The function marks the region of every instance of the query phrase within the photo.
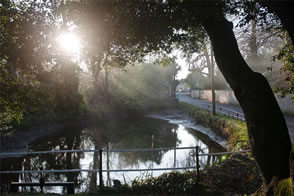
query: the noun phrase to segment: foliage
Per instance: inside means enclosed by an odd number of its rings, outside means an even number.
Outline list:
[[[192,72],[188,74],[185,80],[186,83],[190,85],[190,87],[194,90],[204,90],[211,89],[210,80],[211,79],[197,71],[192,71]],[[215,89],[218,90],[225,90],[229,88],[227,83],[218,69],[217,68],[214,80],[215,82]]]
[[[250,154],[236,154],[230,156],[224,161],[223,161],[218,165],[213,166],[209,168],[201,174],[203,181],[202,183],[210,187],[211,190],[216,192],[219,191],[226,194],[223,195],[249,195],[255,192],[256,189],[260,186],[262,182],[256,162],[252,158]]]
[[[141,180],[142,179],[136,179],[132,182],[131,186],[125,185],[118,187],[106,187],[102,190],[98,190],[99,193],[104,194],[116,194],[123,195],[121,194],[134,195],[179,195],[177,194],[193,195],[196,193],[207,195],[215,195],[208,190],[205,190],[203,186],[199,185],[196,179],[196,173],[192,171],[188,171],[181,173],[174,171],[175,172],[165,173],[157,177],[153,177]]]
[[[293,195],[293,191],[292,178],[290,177],[286,179],[283,179],[277,182],[276,186],[274,188],[274,195],[277,196],[291,196]]]
[[[147,63],[134,66],[127,66],[125,71],[120,71],[113,73],[112,78],[110,81],[111,94],[113,101],[122,105],[126,109],[137,111],[147,110],[155,106],[162,104],[162,101],[168,97],[170,89],[175,88],[175,76],[178,70],[176,65],[178,64],[172,63],[164,67],[160,65],[154,64],[145,64]]]
[[[75,2],[71,1],[66,8],[66,12],[69,18],[72,18],[79,28],[80,34],[85,44],[85,55],[92,70],[99,69],[104,58],[109,55],[115,63],[122,67],[128,63],[141,62],[146,55],[155,54],[158,56],[164,56],[172,51],[175,45],[184,48],[189,48],[196,52],[199,48],[198,41],[203,40],[204,30],[200,25],[196,16],[200,15],[197,11],[202,10],[202,3],[205,8],[209,8],[210,3],[207,5],[201,1],[195,1],[192,7],[189,2],[172,1],[164,3],[164,1],[128,1],[124,3],[120,1],[89,1]],[[182,20],[183,8],[186,9],[187,20]],[[195,12],[195,17],[187,17],[194,14]]]
[[[226,0],[225,3],[224,10],[226,14],[236,15],[239,19],[239,21],[237,25],[240,27],[246,26],[248,23],[254,19],[256,19],[258,27],[259,26],[264,27],[266,26],[270,28],[271,27],[276,27],[281,28],[281,24],[279,19],[275,14],[270,12],[268,8],[264,5],[264,0],[258,0],[238,1]]]
[[[223,75],[220,71],[219,68],[216,68],[215,73],[214,79],[215,85],[215,90],[226,90],[230,89],[229,85],[226,81]]]
[[[52,47],[56,36],[56,30],[67,29],[68,22],[77,25],[76,31],[83,41],[84,47],[83,59],[88,65],[92,76],[97,86],[92,88],[88,100],[97,101],[97,95],[108,92],[104,90],[98,90],[101,80],[98,79],[103,77],[103,70],[110,70],[114,67],[122,67],[129,63],[140,61],[148,54],[157,52],[159,57],[163,57],[176,46],[187,53],[200,51],[203,46],[203,41],[208,37],[200,23],[212,14],[214,2],[195,1],[194,3],[173,1],[166,3],[158,1],[132,1],[122,4],[118,1],[86,1],[78,2],[72,1],[47,3],[43,2],[33,4],[9,1],[2,1],[1,13],[5,16],[1,18],[1,39],[1,73],[1,90],[0,103],[2,112],[1,117],[5,122],[15,120],[19,121],[26,116],[54,113],[56,107],[61,111],[69,111],[71,106],[77,106],[76,111],[82,106],[82,97],[78,94],[76,86],[79,82],[78,69],[75,64],[75,71],[71,71],[71,75],[65,72],[63,67],[65,63],[64,57]],[[143,98],[137,94],[133,97],[128,96],[128,101],[122,102],[131,105],[136,98]],[[177,80],[169,78],[171,86],[176,86]],[[62,80],[68,80],[67,84],[62,86]],[[163,58],[162,64],[169,64]],[[220,8],[226,4],[217,4]],[[48,99],[40,99],[35,97],[43,97]],[[186,20],[182,20],[184,13]],[[69,91],[73,96],[69,96]],[[60,82],[51,82],[56,80]]]
[[[185,82],[189,84],[192,90],[209,89],[210,89],[210,81],[208,77],[206,77],[199,72],[195,71],[188,74],[185,80]]]
[[[62,53],[55,46],[56,32],[60,24],[58,15],[55,11],[60,3],[54,1],[50,4],[41,1],[33,3],[26,1],[9,1],[3,0],[0,7],[1,11],[0,25],[1,29],[0,38],[0,45],[1,49],[0,56],[0,122],[1,130],[6,129],[16,124],[27,125],[37,121],[42,122],[47,119],[56,120],[55,113],[64,114],[61,120],[76,116],[81,112],[82,104],[82,96],[77,92],[78,82],[78,74],[79,70],[76,64],[62,55]]]
[[[132,183],[132,189],[136,192],[140,194],[151,194],[149,193],[161,195],[163,194],[165,195],[186,194],[190,194],[203,191],[203,188],[198,184],[197,179],[194,172],[190,172],[188,171],[182,174],[178,172],[175,172],[165,173],[159,176],[160,177],[149,178],[145,180],[134,180]]]
[[[219,69],[218,68],[215,64],[215,60],[213,54],[211,43],[209,40],[208,35],[204,34],[205,35],[204,39],[199,45],[200,50],[199,51],[195,51],[182,49],[184,55],[182,55],[185,59],[187,63],[189,66],[189,70],[192,71],[187,77],[187,80],[190,85],[192,89],[210,89],[212,88],[211,81],[212,73],[214,77],[214,89],[220,90],[227,89],[228,85]],[[214,70],[212,70],[212,67],[214,67]]]
[[[167,106],[165,98],[167,99],[175,88],[178,82],[175,77],[179,69],[178,65],[172,60],[167,61],[169,64],[164,65],[157,61],[159,59],[152,63],[143,63],[134,65],[128,65],[123,68],[117,68],[109,67],[107,75],[105,70],[101,70],[99,76],[93,79],[92,74],[82,74],[80,86],[80,90],[85,97],[86,103],[91,113],[95,115],[96,114],[100,116],[104,114],[107,115],[107,110],[110,113],[124,113],[124,115],[134,116],[138,116],[138,114],[142,114],[146,111],[149,111],[153,109]]]
[[[257,22],[256,18],[253,18],[241,27],[235,27],[235,32],[237,39],[240,51],[245,59],[247,63],[253,71],[261,73],[266,77],[272,88],[276,91],[280,91],[283,89],[288,89],[289,85],[286,78],[289,78],[289,72],[284,70],[287,66],[282,58],[282,53],[281,49],[285,48],[285,42],[286,38],[285,33],[280,27],[275,28],[267,24],[260,26]]]
[[[294,48],[292,44],[287,44],[280,50],[279,54],[273,57],[274,60],[280,60],[284,62],[285,63],[281,70],[286,73],[287,73],[286,81],[290,84],[289,85],[280,87],[275,90],[281,94],[281,96],[285,96],[288,94],[293,94],[294,92],[294,73],[293,75],[294,69]]]
[[[226,6],[228,13],[238,16],[236,28],[234,29],[238,42],[239,48],[248,65],[255,71],[261,73],[266,77],[274,91],[279,93],[282,96],[293,93],[293,83],[291,67],[293,67],[293,54],[292,43],[288,35],[282,27],[280,20],[274,13],[270,13],[267,7],[264,7],[263,3],[267,1],[259,1],[251,0],[249,1],[226,1],[230,5]]]

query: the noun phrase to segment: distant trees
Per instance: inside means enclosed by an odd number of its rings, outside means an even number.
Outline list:
[[[209,79],[208,77],[203,75],[199,72],[198,71],[194,71],[190,73],[189,73],[186,78],[185,81],[188,85],[189,84],[192,90],[199,90],[206,89],[210,89],[210,84]]]
[[[197,71],[195,71],[193,70],[192,72],[188,74],[185,80],[186,83],[190,85],[191,89],[196,90],[207,90],[211,89],[211,79],[203,74]],[[225,90],[229,89],[229,87],[222,74],[221,73],[217,67],[215,70],[214,80],[215,82],[215,90]]]
[[[210,41],[208,36],[207,34],[203,41],[199,44],[200,50],[196,51],[193,51],[189,50],[185,52],[185,47],[184,49],[184,53],[183,57],[185,58],[187,63],[189,67],[189,71],[192,71],[192,73],[188,75],[188,82],[193,89],[211,89],[219,90],[228,89],[228,85],[224,78],[222,74],[219,70],[215,62],[213,53]],[[201,86],[198,86],[195,82],[194,86],[192,83],[191,84],[192,80],[196,82]],[[191,79],[195,77],[199,77],[198,81],[195,79]],[[201,81],[203,80],[203,82],[199,83],[198,82]],[[201,74],[194,73],[197,72]],[[201,76],[206,76],[204,77]]]
[[[148,109],[152,108],[154,106],[160,106],[162,100],[170,96],[174,93],[177,81],[175,77],[178,71],[178,65],[172,61],[169,61],[169,63],[163,66],[162,64],[155,63],[143,63],[135,65],[127,65],[124,69],[118,68],[113,68],[108,78],[108,85],[109,90],[108,101],[115,107],[122,107],[123,109],[132,113],[135,112],[141,112]],[[101,103],[88,103],[96,105],[95,104],[99,105],[103,104],[104,94],[97,95],[90,92],[94,92],[97,87],[96,85],[90,85],[88,89],[84,92],[87,96],[87,100],[92,100],[99,99]],[[101,74],[102,81],[105,75]]]
[[[235,32],[239,47],[242,54],[244,58],[250,67],[254,71],[261,73],[266,77],[270,84],[272,88],[276,91],[282,88],[288,88],[289,84],[286,80],[289,75],[283,68],[284,62],[280,60],[278,60],[279,52],[284,46],[287,39],[286,33],[285,33],[280,25],[274,27],[272,23],[268,24],[257,20],[256,13],[251,20],[246,24],[242,24],[241,27],[237,26]],[[277,19],[273,19],[275,23],[279,24],[279,20],[278,22]]]
[[[163,75],[164,80],[166,83],[166,85],[165,85],[168,90],[168,96],[172,97],[176,97],[176,88],[180,81],[176,79],[176,74],[177,76],[178,71],[180,71],[181,67],[171,59],[168,59],[168,64],[163,66],[166,68],[162,71],[164,71],[164,77]]]

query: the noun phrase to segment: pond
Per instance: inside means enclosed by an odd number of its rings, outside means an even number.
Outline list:
[[[29,145],[29,151],[67,150],[78,149],[131,149],[162,148],[191,147],[200,146],[200,153],[221,152],[225,151],[223,139],[217,136],[210,130],[198,124],[184,113],[177,110],[169,110],[159,113],[155,113],[134,121],[106,121],[102,123],[92,124],[85,128],[77,128],[68,130],[64,130],[61,134],[39,139]],[[103,169],[117,170],[122,169],[166,168],[179,167],[195,167],[195,157],[190,154],[194,152],[194,149],[180,150],[166,150],[142,152],[103,152]],[[1,170],[37,170],[41,168],[48,170],[75,169],[97,169],[99,164],[99,152],[68,152],[66,153],[35,155],[2,159],[0,163]],[[74,172],[72,173],[46,173],[42,175],[46,182],[75,182],[75,192],[83,192],[88,191],[99,184],[98,174],[94,172]],[[113,186],[113,180],[118,179],[122,184],[129,183],[136,178],[146,178],[150,176],[157,176],[167,171],[149,171],[135,172],[103,172],[103,180],[106,186]],[[5,190],[9,181],[39,182],[40,174],[36,173],[28,174],[2,174],[0,178],[1,190]],[[202,156],[200,159],[200,166],[204,167],[220,161],[220,157],[216,156]],[[65,189],[61,187],[44,187],[44,192],[57,193],[66,193]],[[31,191],[27,186],[23,191]],[[41,188],[35,187],[33,189],[37,191]]]

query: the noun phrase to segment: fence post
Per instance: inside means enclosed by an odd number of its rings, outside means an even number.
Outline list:
[[[74,192],[74,184],[70,184],[68,185],[67,186],[67,194],[74,194],[75,190]]]
[[[43,189],[45,181],[44,177],[43,179],[43,174],[44,173],[40,172],[40,185],[41,193],[43,193]],[[44,170],[43,169],[43,167],[40,167],[40,171]]]
[[[174,169],[176,166],[176,146],[174,149]]]
[[[198,183],[200,178],[199,167],[200,169],[199,162],[199,146],[196,146],[196,163],[197,177],[197,181]]]
[[[13,192],[18,192],[18,186],[14,184],[11,183],[10,186],[10,191]]]
[[[103,181],[102,177],[103,179],[102,170],[102,149],[99,149],[99,180],[100,190],[102,190],[104,185],[103,186]]]

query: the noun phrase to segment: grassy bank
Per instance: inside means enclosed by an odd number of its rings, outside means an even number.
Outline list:
[[[235,151],[243,149],[249,149],[247,129],[246,122],[230,118],[226,116],[219,114],[214,115],[210,112],[206,110],[202,109],[186,103],[179,103],[178,107],[186,112],[199,123],[204,125],[210,128],[218,134],[227,140],[231,150]]]

